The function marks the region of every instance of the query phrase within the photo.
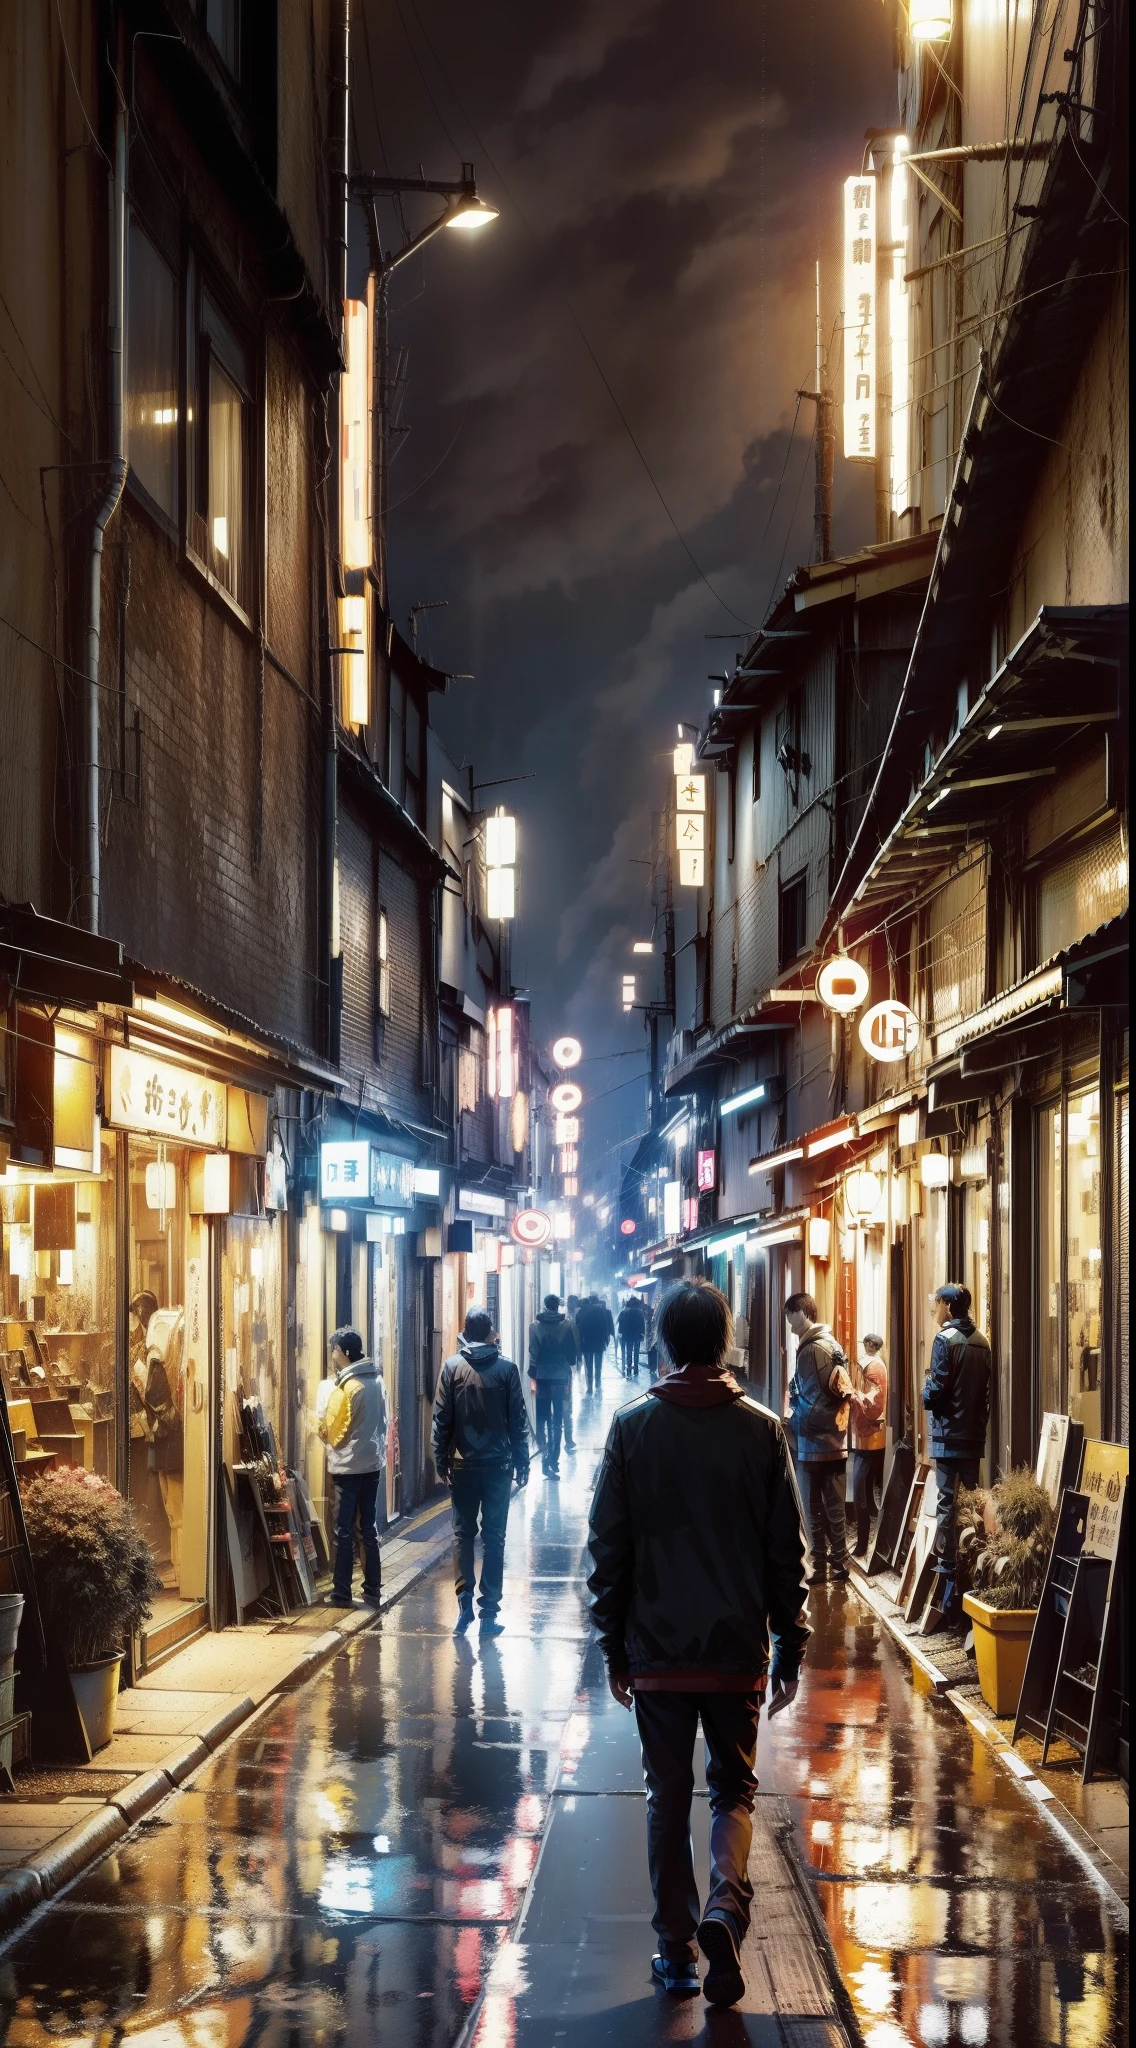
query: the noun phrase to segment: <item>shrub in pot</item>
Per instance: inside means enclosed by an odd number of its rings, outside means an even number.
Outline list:
[[[103,1746],[112,1736],[121,1660],[132,1634],[148,1617],[161,1586],[150,1549],[129,1503],[111,1486],[92,1472],[64,1466],[33,1482],[24,1495],[24,1511],[47,1647],[68,1670],[92,1751]]]
[[[970,1493],[960,1500],[960,1562],[968,1572],[971,1588],[963,1595],[963,1606],[974,1625],[974,1641],[980,1687],[987,1704],[998,1717],[1011,1717],[1017,1709],[1036,1612],[1040,1602],[1055,1526],[1053,1503],[1027,1466],[1010,1471],[988,1494]]]

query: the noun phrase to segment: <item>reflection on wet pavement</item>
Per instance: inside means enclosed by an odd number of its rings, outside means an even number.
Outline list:
[[[513,1505],[503,1637],[496,1644],[452,1638],[453,1594],[443,1565],[299,1691],[279,1696],[197,1779],[0,1949],[0,2040],[7,2048],[135,2042],[150,2048],[234,2048],[381,2042],[384,2048],[449,2048],[471,2018],[478,2048],[710,2039],[726,2045],[790,2038],[775,2017],[779,1913],[793,1902],[774,1841],[781,1822],[795,1829],[868,2047],[1105,2042],[1125,2037],[1127,1950],[1115,1908],[1025,1795],[944,1703],[916,1697],[889,1644],[851,1592],[813,1597],[817,1635],[798,1706],[761,1733],[757,1880],[768,1977],[755,1986],[751,2015],[709,2017],[703,2003],[679,2007],[653,1991],[641,1780],[631,1723],[610,1701],[587,1640],[581,1558],[592,1475],[617,1386],[579,1421],[580,1451],[557,1488],[535,1478]],[[694,1838],[704,1857],[705,1806],[696,1801]]]
[[[841,1971],[868,2048],[923,2042],[932,2048],[1104,2043],[1127,2039],[1127,1915],[947,1702],[914,1693],[905,1665],[854,1593],[831,1587],[811,1598],[815,1633],[800,1703],[765,1729],[765,1787],[770,1766],[793,1814],[798,1851],[808,1862]]]

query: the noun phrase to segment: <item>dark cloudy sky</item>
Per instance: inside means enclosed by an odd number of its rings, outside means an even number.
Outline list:
[[[798,384],[812,382],[814,259],[820,253],[825,331],[838,313],[839,185],[859,165],[865,129],[895,117],[888,14],[880,0],[700,0],[362,0],[352,37],[358,154],[366,168],[450,178],[468,157],[502,217],[474,242],[446,233],[398,273],[392,288],[392,341],[409,349],[402,435],[391,484],[390,587],[400,625],[412,603],[448,599],[428,620],[430,658],[477,680],[453,685],[434,718],[452,752],[481,778],[534,775],[505,792],[521,822],[521,879],[513,974],[531,989],[539,1031],[577,1030],[594,1060],[581,1077],[597,1103],[585,1126],[590,1164],[643,1121],[643,1088],[625,1083],[646,1061],[607,1057],[643,1044],[641,1020],[619,1015],[617,988],[631,939],[648,931],[649,816],[664,790],[677,717],[706,715],[710,671],[734,665],[730,640],[706,638],[760,620],[773,590],[811,546],[811,406],[804,406],[779,492]],[[873,538],[866,479],[836,459],[837,549]],[[678,540],[605,384],[605,378],[688,546],[719,602]]]

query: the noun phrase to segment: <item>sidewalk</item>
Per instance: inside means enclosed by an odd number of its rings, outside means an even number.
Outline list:
[[[853,1559],[856,1588],[910,1662],[916,1686],[943,1696],[990,1748],[1001,1766],[1041,1803],[1051,1824],[1061,1831],[1126,1906],[1129,1898],[1129,1798],[1120,1778],[1108,1775],[1082,1785],[1080,1755],[1063,1740],[1052,1745],[1048,1764],[1041,1766],[1041,1742],[1027,1734],[1013,1745],[1013,1719],[998,1719],[986,1705],[978,1685],[974,1659],[965,1650],[965,1630],[956,1627],[923,1638],[897,1605],[898,1578],[888,1571],[869,1579]]]
[[[347,1640],[373,1626],[377,1617],[366,1607],[345,1611],[318,1604],[280,1617],[198,1637],[120,1695],[114,1738],[87,1764],[19,1774],[16,1795],[0,1796],[0,1931],[6,1931],[100,1855],[130,1827],[182,1785],[247,1721],[279,1696],[301,1684]],[[447,1553],[450,1540],[449,1502],[435,1503],[383,1540],[383,1612]]]
[[[519,1920],[495,1958],[481,2002],[460,2039],[460,2048],[622,2048],[657,2048],[662,2042],[761,2044],[761,2048],[845,2048],[853,2038],[842,2022],[834,1990],[835,1964],[824,1923],[793,1846],[788,1777],[771,1755],[763,1719],[758,1766],[761,1779],[749,1868],[756,1894],[753,1922],[741,1954],[747,1995],[730,2013],[714,2011],[703,1999],[673,2000],[651,1983],[650,1960],[656,1946],[646,1862],[645,1796],[635,1720],[612,1700],[595,1646],[588,1647],[574,1710],[565,1729],[543,1842]],[[708,1859],[708,1801],[699,1742],[692,1828],[696,1862],[704,1885]]]

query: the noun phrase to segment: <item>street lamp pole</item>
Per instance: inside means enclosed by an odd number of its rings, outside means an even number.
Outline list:
[[[374,295],[372,378],[373,382],[374,568],[384,615],[389,613],[387,586],[387,532],[391,390],[389,354],[389,283],[394,272],[445,228],[474,233],[497,218],[497,210],[479,197],[472,163],[463,163],[460,180],[407,178],[361,173],[350,178],[350,196],[365,209]],[[379,198],[422,194],[444,200],[442,211],[398,249],[383,249],[378,214]]]

